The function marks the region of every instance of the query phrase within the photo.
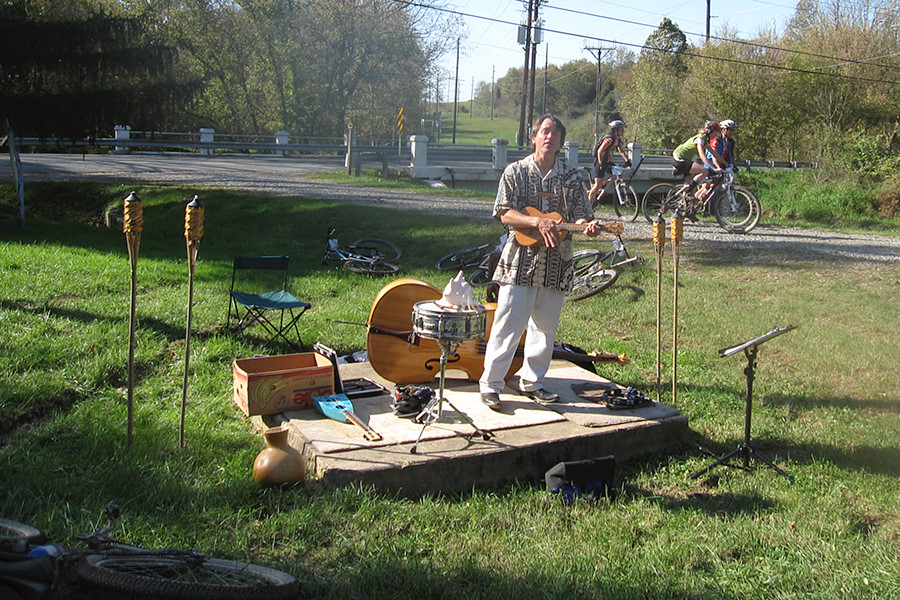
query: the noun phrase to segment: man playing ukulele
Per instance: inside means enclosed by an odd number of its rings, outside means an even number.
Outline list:
[[[563,222],[576,224],[587,236],[597,236],[603,228],[593,217],[593,211],[579,179],[578,171],[557,160],[557,154],[564,144],[566,128],[557,117],[547,114],[537,119],[531,133],[532,154],[506,167],[500,181],[492,215],[510,229],[529,230],[540,243],[522,245],[514,234],[508,236],[493,276],[500,287],[494,319],[485,355],[485,368],[479,383],[482,402],[493,410],[501,410],[499,395],[505,385],[504,378],[514,357],[520,339],[527,328],[523,364],[519,371],[519,393],[542,402],[555,402],[559,396],[543,389],[543,380],[549,368],[565,293],[572,286],[573,274],[571,237],[562,235],[559,227]]]

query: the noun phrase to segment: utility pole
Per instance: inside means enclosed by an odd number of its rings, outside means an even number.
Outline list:
[[[458,105],[458,98],[459,76],[458,78],[459,63],[460,39],[458,36],[457,41],[456,64],[456,70],[454,82],[454,103],[453,126],[452,143],[455,144],[456,140],[457,113]]]
[[[541,22],[538,17],[538,12],[541,0],[534,0],[532,24],[532,37],[531,60],[532,68],[530,76],[529,103],[529,114],[528,125],[529,131],[534,119],[534,97],[535,91],[536,59],[537,45],[542,39]]]
[[[494,98],[495,92],[494,88],[495,82],[495,66],[492,66],[491,92],[490,105],[490,119],[493,120],[494,116]]]
[[[593,56],[596,51],[597,65],[596,102],[594,140],[594,145],[596,145],[600,137],[600,123],[601,101],[601,66],[602,52],[605,50],[609,50],[612,48],[594,47],[588,46],[589,42],[585,40],[584,49],[592,53]]]
[[[711,0],[707,0],[706,3],[707,6],[706,11],[706,41],[708,44],[710,37],[710,26],[711,14],[710,16],[711,10]]]
[[[529,77],[529,67],[530,51],[532,28],[532,11],[535,0],[528,0],[527,17],[527,23],[524,27],[524,40],[522,40],[522,27],[519,28],[519,43],[524,43],[524,62],[520,111],[519,130],[518,128],[516,143],[520,146],[524,145],[525,116],[526,110],[527,93]]]
[[[546,103],[547,99],[548,77],[548,63],[549,43],[545,47],[545,66],[544,81],[542,99],[542,113],[545,114],[547,113]]]

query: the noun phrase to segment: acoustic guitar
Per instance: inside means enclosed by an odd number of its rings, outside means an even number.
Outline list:
[[[375,298],[368,318],[366,346],[369,361],[374,370],[383,378],[397,384],[420,384],[430,382],[440,375],[441,350],[437,341],[420,337],[413,332],[413,316],[414,306],[418,301],[436,300],[442,297],[442,291],[424,281],[411,278],[401,278],[385,286]],[[469,380],[477,382],[483,371],[484,355],[496,307],[496,303],[485,303],[486,321],[485,339],[460,342],[456,354],[449,358],[447,368],[463,371]],[[629,360],[624,354],[606,353],[579,354],[560,349],[554,351],[553,358],[573,359],[601,363],[611,363],[628,364]],[[506,378],[511,377],[521,366],[524,359],[523,347],[524,335]]]
[[[515,235],[516,241],[523,246],[530,246],[544,243],[539,230],[535,228],[526,228],[524,229],[515,229]],[[560,233],[560,239],[564,239],[567,231],[578,231],[583,232],[587,226],[587,222],[582,224],[560,222],[556,226]],[[545,214],[532,207],[525,207],[522,212],[529,216],[541,217],[553,220],[562,220],[561,215],[555,212]],[[600,230],[620,236],[624,229],[623,223],[616,221],[600,224]]]

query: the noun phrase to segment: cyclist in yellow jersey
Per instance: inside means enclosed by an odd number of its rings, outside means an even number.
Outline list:
[[[683,176],[685,185],[680,192],[691,194],[705,174],[705,167],[715,172],[720,170],[726,166],[720,156],[714,152],[708,153],[710,139],[720,132],[720,126],[714,121],[708,120],[699,132],[673,150],[673,174]]]

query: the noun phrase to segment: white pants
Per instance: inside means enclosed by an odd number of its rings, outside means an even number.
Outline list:
[[[558,290],[504,284],[499,287],[498,303],[485,353],[485,368],[479,383],[480,393],[500,393],[505,386],[505,377],[511,365],[523,333],[527,331],[524,348],[524,362],[518,373],[520,380],[519,387],[524,391],[533,391],[541,388],[552,359],[553,348],[565,295]]]

